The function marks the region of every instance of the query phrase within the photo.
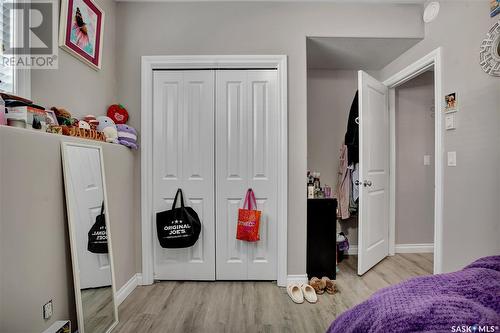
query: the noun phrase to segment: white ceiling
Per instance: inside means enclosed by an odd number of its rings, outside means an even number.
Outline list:
[[[380,70],[422,39],[415,38],[354,38],[332,37],[311,37],[307,39],[307,66],[311,69],[333,69]]]

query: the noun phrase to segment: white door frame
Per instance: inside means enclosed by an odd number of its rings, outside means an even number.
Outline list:
[[[153,246],[152,231],[154,221],[153,202],[153,177],[152,173],[153,149],[153,70],[181,69],[227,69],[276,68],[278,73],[278,109],[280,121],[279,132],[278,185],[277,194],[278,212],[277,283],[280,287],[286,285],[287,275],[287,229],[288,165],[287,106],[287,55],[202,55],[198,56],[143,56],[141,62],[141,223],[142,245],[142,285],[148,285],[153,283]]]
[[[442,102],[441,98],[442,94],[442,83],[441,48],[439,47],[423,57],[408,66],[383,82],[389,89],[390,140],[390,188],[389,254],[394,256],[395,252],[395,218],[396,202],[396,139],[395,110],[396,106],[395,95],[395,88],[412,79],[431,68],[434,68],[435,140],[435,181],[434,204],[434,248],[433,273],[437,274],[442,272],[442,225],[443,203],[443,175],[444,159],[443,155]]]

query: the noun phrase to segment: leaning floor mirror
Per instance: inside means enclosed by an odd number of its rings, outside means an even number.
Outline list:
[[[103,156],[101,147],[67,142],[63,142],[61,146],[62,150],[63,166],[72,261],[79,333],[99,333],[110,332],[118,323],[112,249]]]

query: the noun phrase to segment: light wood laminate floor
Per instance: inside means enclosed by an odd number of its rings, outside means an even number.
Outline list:
[[[340,271],[337,277],[338,293],[332,296],[327,294],[319,295],[317,304],[294,304],[288,296],[285,288],[280,288],[273,282],[160,282],[150,286],[139,286],[119,307],[119,324],[113,332],[118,333],[146,332],[151,333],[178,332],[240,332],[325,332],[332,321],[341,313],[368,298],[371,294],[379,289],[402,281],[415,276],[432,274],[432,254],[399,254],[385,259],[361,278],[356,275],[357,260],[355,256],[351,256],[340,264]]]
[[[114,321],[114,310],[111,286],[107,287],[85,289],[81,291],[82,297],[82,306],[84,321],[85,333],[98,333],[105,332],[111,325]]]

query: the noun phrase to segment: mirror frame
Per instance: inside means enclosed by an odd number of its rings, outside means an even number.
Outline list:
[[[71,146],[98,150],[99,152],[104,204],[104,208],[106,228],[108,239],[108,250],[111,273],[113,304],[115,319],[105,333],[109,333],[114,329],[119,322],[117,301],[116,294],[116,283],[114,269],[114,265],[112,241],[108,205],[103,153],[101,146],[84,144],[73,142],[61,142],[61,153],[63,168],[63,173],[65,193],[68,225],[72,263],[74,288],[75,294],[75,300],[77,313],[78,333],[85,333],[85,329],[83,313],[82,299],[82,295],[80,287],[80,276],[75,272],[79,272],[78,253],[75,231],[73,214],[74,204],[68,194],[69,188],[69,165],[66,154],[66,148]]]

